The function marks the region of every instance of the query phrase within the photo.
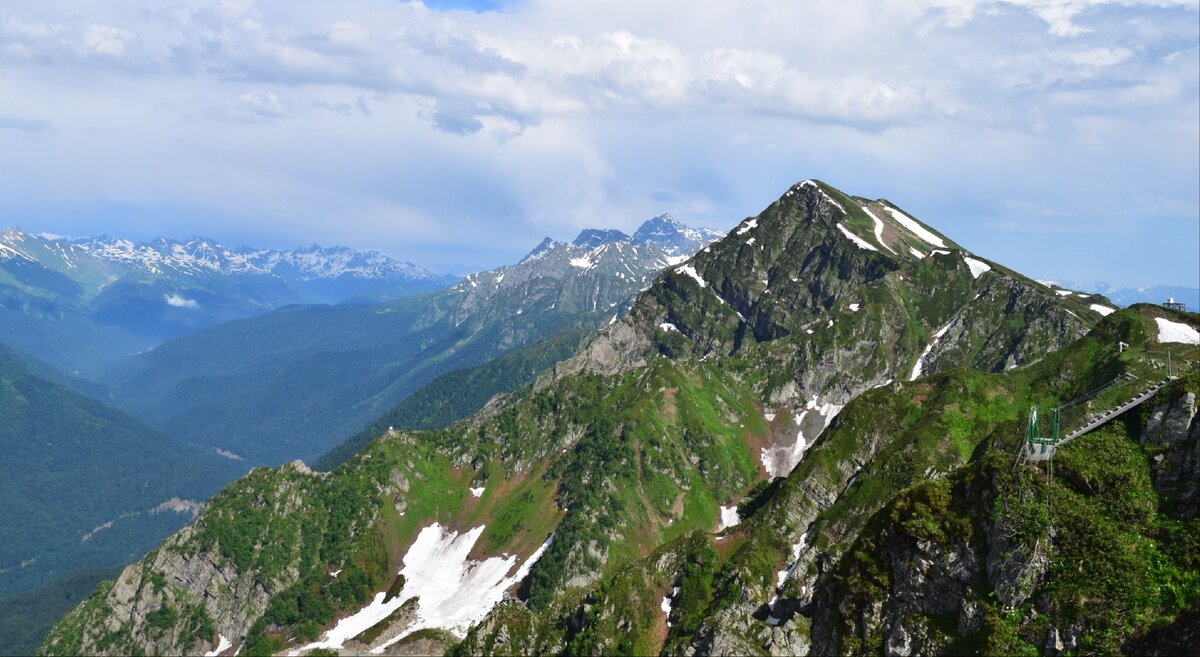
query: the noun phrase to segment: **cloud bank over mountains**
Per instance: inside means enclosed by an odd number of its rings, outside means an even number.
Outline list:
[[[628,229],[665,210],[692,224],[727,224],[759,210],[774,190],[811,175],[854,189],[873,189],[954,231],[957,239],[1024,269],[1053,276],[1120,280],[1131,272],[1088,272],[1081,256],[1039,268],[1066,234],[1084,250],[1122,244],[1147,252],[1175,249],[1175,266],[1152,259],[1137,264],[1165,283],[1200,266],[1177,242],[1197,235],[1200,122],[1200,38],[1197,3],[1173,0],[890,1],[865,3],[694,2],[685,8],[647,7],[638,2],[515,2],[495,11],[437,10],[414,1],[179,2],[165,8],[16,0],[0,10],[0,162],[13,174],[0,184],[0,211],[33,229],[60,232],[203,233],[246,243],[342,242],[428,262],[506,262],[548,233],[565,237],[588,225]]]

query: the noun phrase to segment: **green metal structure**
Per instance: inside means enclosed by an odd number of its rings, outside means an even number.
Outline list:
[[[1043,454],[1056,446],[1060,439],[1060,413],[1058,407],[1051,409],[1050,431],[1048,436],[1042,435],[1042,428],[1037,405],[1031,407],[1027,435],[1028,450],[1030,454]]]

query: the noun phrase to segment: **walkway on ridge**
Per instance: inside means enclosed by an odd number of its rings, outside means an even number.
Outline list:
[[[1091,420],[1082,427],[1070,433],[1058,441],[1056,445],[1046,445],[1034,447],[1027,443],[1023,448],[1026,452],[1026,457],[1031,461],[1039,461],[1046,460],[1052,457],[1056,448],[1072,440],[1088,433],[1114,419],[1127,411],[1140,405],[1160,390],[1169,381],[1163,381],[1137,394],[1131,399],[1121,403]]]

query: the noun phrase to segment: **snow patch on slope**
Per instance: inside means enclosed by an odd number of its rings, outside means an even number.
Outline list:
[[[991,270],[991,266],[982,261],[963,255],[963,259],[968,266],[973,277],[973,278],[977,279],[984,273]]]
[[[813,180],[805,180],[798,185],[801,187],[811,187],[815,189],[829,202],[843,212],[843,214],[847,214],[844,207],[830,196]]]
[[[422,629],[437,628],[444,629],[461,638],[471,625],[482,620],[503,597],[505,591],[523,579],[551,542],[552,535],[511,576],[507,575],[518,561],[516,555],[504,555],[479,561],[468,559],[468,555],[485,528],[484,524],[461,534],[434,522],[421,531],[403,559],[404,567],[400,572],[406,580],[400,594],[384,603],[385,592],[379,592],[369,604],[357,613],[342,620],[325,634],[324,640],[312,643],[288,654],[293,656],[317,648],[341,649],[344,643],[383,620],[413,597],[419,597],[416,620],[402,634],[372,650],[371,654],[378,654],[405,636]]]
[[[830,403],[820,404],[818,397],[808,400],[806,407],[792,418],[798,430],[792,444],[783,444],[760,448],[760,459],[769,478],[786,476],[800,463],[808,447],[815,443],[819,437],[841,410],[842,406]],[[815,413],[808,425],[810,436],[805,433],[805,422],[810,413]]]
[[[219,639],[217,647],[213,650],[205,653],[203,657],[215,657],[225,651],[232,646],[232,642],[223,635],[219,634],[218,637]]]
[[[945,248],[947,246],[944,241],[921,225],[915,220],[898,210],[889,206],[884,207],[891,214],[894,219],[920,239],[933,246]]]
[[[799,542],[792,545],[791,552],[792,558],[788,568],[777,572],[777,589],[782,588],[785,583],[793,574],[798,564],[800,556],[806,546],[807,540],[807,534],[802,534]]]
[[[1163,318],[1156,318],[1155,320],[1159,328],[1158,339],[1159,343],[1174,342],[1188,344],[1200,344],[1200,333],[1194,328],[1184,323],[1171,321]]]
[[[747,221],[743,224],[737,229],[737,234],[740,235],[744,234],[757,226],[757,218],[754,218]]]
[[[679,593],[682,587],[677,586],[673,587],[671,596],[664,596],[660,604],[660,608],[667,617],[667,624],[669,628],[672,625],[669,619],[673,604],[673,600]]]
[[[703,288],[707,288],[707,283],[692,265],[685,265],[674,269],[676,273],[687,275],[697,282],[698,285]]]
[[[1106,316],[1116,311],[1115,309],[1099,304],[1092,303],[1094,304],[1090,304],[1089,308],[1103,316]]]
[[[841,223],[837,223],[837,227],[845,236],[862,249],[873,251],[879,251],[875,247],[850,231]]]
[[[935,333],[934,338],[927,346],[919,357],[914,367],[910,376],[910,381],[917,379],[923,372],[926,359],[936,345],[945,334],[958,319],[958,316],[954,316],[946,325],[942,327]]]
[[[872,219],[874,223],[874,234],[876,239],[880,246],[881,246],[894,254],[897,253],[884,242],[883,235],[884,224],[881,218],[874,214],[869,207],[864,205],[862,208]]]
[[[719,532],[739,524],[741,519],[736,505],[731,507],[719,506],[719,525],[717,531]]]

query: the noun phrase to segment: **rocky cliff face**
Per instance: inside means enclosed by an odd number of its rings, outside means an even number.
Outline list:
[[[1018,638],[1046,624],[1022,625],[1009,616],[1040,602],[1036,548],[1050,529],[1037,522],[989,527],[995,508],[1034,509],[1045,494],[1032,476],[1030,497],[1014,497],[1012,464],[1028,405],[1072,398],[1121,370],[1144,375],[1156,346],[1146,313],[1130,310],[1107,318],[1087,337],[1079,339],[1100,316],[1088,307],[963,250],[887,202],[851,197],[818,182],[806,181],[689,261],[672,264],[636,301],[630,313],[507,405],[445,430],[415,434],[390,432],[322,481],[321,501],[331,527],[352,527],[335,552],[318,549],[319,563],[285,555],[263,559],[264,545],[299,546],[310,532],[269,534],[287,514],[245,515],[259,497],[251,484],[202,514],[196,526],[256,537],[237,571],[256,581],[298,562],[298,581],[271,595],[266,611],[230,640],[248,651],[346,644],[334,616],[369,614],[352,638],[366,646],[400,622],[365,601],[396,586],[397,604],[412,592],[394,574],[421,559],[413,551],[433,525],[477,541],[463,546],[478,571],[492,559],[529,560],[529,575],[511,599],[466,625],[441,620],[464,654],[550,653],[589,654],[789,654],[882,651],[911,654],[952,650],[958,632],[1004,631]],[[1148,469],[1138,470],[1126,439],[1118,472],[1099,471],[1085,457],[1057,484],[1083,489],[1119,475],[1141,490],[1151,487]],[[56,653],[109,621],[83,607],[64,619],[45,648]],[[335,595],[328,572],[342,563],[363,573],[353,591]],[[1085,613],[1074,608],[1051,617],[1064,635],[1090,628]],[[125,646],[153,640],[144,625],[117,630]],[[1094,503],[1081,498],[1071,509],[1075,523],[1091,523]],[[435,618],[435,600],[417,601],[419,618]],[[988,553],[986,545],[1013,546],[1008,562]],[[992,605],[989,588],[1010,590],[1003,606]],[[1141,497],[1122,513],[1149,517]],[[1116,352],[1117,339],[1136,345],[1127,357]],[[533,260],[554,263],[551,246]],[[207,545],[193,535],[183,545]]]
[[[223,545],[217,536],[222,523],[237,522],[223,502],[252,488],[257,504],[282,519],[305,515],[304,507],[313,504],[324,478],[296,462],[273,473],[260,469],[252,473],[215,499],[215,508],[207,509],[199,522],[176,533],[138,563],[125,569],[115,582],[105,583],[48,636],[43,651],[57,654],[198,654],[218,645],[221,637],[244,637],[267,610],[271,598],[295,585],[300,578],[301,557],[295,537],[289,536],[269,563],[238,558],[244,548],[228,544],[234,541],[281,538],[277,536],[239,536],[222,532],[227,542]]]
[[[1200,510],[1200,412],[1197,408],[1196,393],[1189,391],[1168,403],[1161,403],[1152,407],[1141,437],[1143,444],[1150,448],[1151,470],[1155,488],[1159,495],[1172,502],[1178,515],[1185,518],[1195,518]]]

